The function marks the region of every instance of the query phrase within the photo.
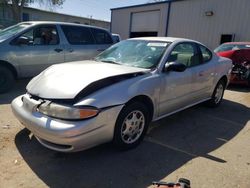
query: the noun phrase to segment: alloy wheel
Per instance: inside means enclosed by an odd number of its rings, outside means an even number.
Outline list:
[[[124,143],[130,144],[136,142],[140,137],[144,129],[145,123],[145,119],[144,115],[141,111],[137,110],[133,111],[127,115],[123,122],[121,130],[121,137]]]
[[[221,101],[223,94],[224,88],[222,84],[219,84],[217,88],[216,87],[215,100],[216,105],[217,104]]]

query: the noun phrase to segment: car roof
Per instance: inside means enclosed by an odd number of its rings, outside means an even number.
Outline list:
[[[141,37],[137,38],[133,38],[128,40],[139,40],[154,41],[169,42],[182,42],[180,41],[185,42],[195,42],[201,44],[200,42],[193,40],[184,38],[170,37]]]
[[[228,42],[223,44],[228,44],[241,45],[250,45],[250,42]]]
[[[99,27],[88,25],[75,23],[65,22],[48,21],[28,21],[26,22],[22,22],[18,24],[21,24],[26,23],[34,25],[39,24],[49,24],[62,25],[77,26],[81,26],[85,27],[94,28],[105,30],[107,31],[107,29]]]

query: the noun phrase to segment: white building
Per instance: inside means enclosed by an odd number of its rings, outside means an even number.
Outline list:
[[[149,36],[163,36],[182,37],[197,40],[205,44],[212,49],[213,49],[222,43],[230,41],[250,41],[250,0],[168,0],[167,1],[117,8],[111,9],[111,32],[120,34],[122,39],[125,39],[130,37]]]
[[[67,22],[83,24],[96,26],[104,28],[109,30],[110,28],[110,22],[96,19],[83,17],[65,14],[55,12],[47,11],[29,7],[24,7],[23,10],[22,17],[22,21],[50,21]],[[13,18],[12,12],[9,7],[3,6],[2,7],[0,3],[0,25],[2,25],[6,27],[17,23]]]

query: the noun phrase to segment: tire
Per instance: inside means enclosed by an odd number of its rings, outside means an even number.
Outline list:
[[[10,90],[14,84],[15,80],[14,76],[11,70],[5,67],[1,66],[0,67],[0,93],[4,93]]]
[[[143,139],[147,131],[148,126],[150,122],[150,114],[147,108],[147,106],[142,103],[138,102],[133,102],[133,103],[126,105],[121,111],[117,119],[114,132],[113,144],[119,149],[124,150],[126,150],[134,148],[140,144],[140,143]],[[130,124],[126,124],[127,121]]]
[[[207,105],[210,107],[218,107],[220,104],[223,98],[226,85],[226,83],[222,80],[220,80],[217,84],[213,92],[211,99],[208,102],[207,100]]]

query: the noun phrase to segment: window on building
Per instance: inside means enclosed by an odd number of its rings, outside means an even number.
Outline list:
[[[131,32],[130,34],[130,38],[143,37],[145,37],[158,36],[158,32]]]
[[[233,34],[222,34],[221,37],[220,44],[227,43],[225,42],[230,42],[234,41],[235,35]]]
[[[95,44],[94,39],[91,33],[89,28],[83,27],[73,26],[61,25],[62,29],[69,43],[74,45],[78,45]]]
[[[27,13],[23,13],[22,16],[22,20],[25,21],[29,21],[30,19],[29,18],[29,14]]]

